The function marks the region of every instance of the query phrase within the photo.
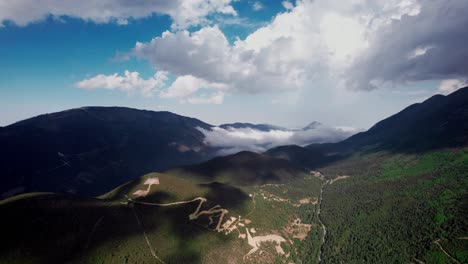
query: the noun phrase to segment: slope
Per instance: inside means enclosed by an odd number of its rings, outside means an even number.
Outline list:
[[[35,191],[47,191],[75,193],[89,195],[96,195],[147,172],[164,170],[174,166],[196,163],[213,157],[214,151],[203,143],[204,136],[196,127],[208,129],[212,126],[195,119],[181,116],[168,112],[156,112],[117,107],[85,107],[56,113],[43,115],[19,122],[0,129],[0,168],[2,172],[0,192],[4,198],[17,193]]]
[[[224,262],[235,263],[279,262],[316,260],[321,233],[317,226],[315,212],[320,183],[316,177],[297,177],[286,184],[274,184],[270,182],[263,186],[245,186],[241,188],[213,181],[204,181],[199,178],[181,177],[168,173],[152,173],[126,183],[97,198],[88,198],[72,195],[45,193],[22,194],[0,202],[0,213],[5,216],[0,219],[0,231],[5,242],[0,251],[0,262],[13,263],[216,263]]]
[[[283,159],[272,158],[271,156],[245,151],[222,157],[217,157],[206,162],[198,164],[175,169],[172,173],[180,175],[184,175],[184,177],[192,177],[221,182],[239,186],[258,185],[268,183],[283,183],[304,175],[306,172]]]
[[[411,105],[400,112],[379,122],[367,131],[359,133],[343,141],[336,143],[312,144],[302,148],[298,146],[283,146],[270,149],[265,153],[271,156],[285,158],[301,166],[311,168],[315,167],[348,157],[354,153],[362,151],[369,152],[388,151],[398,153],[418,153],[437,149],[464,146],[468,143],[468,86],[446,96],[436,95],[421,103]]]

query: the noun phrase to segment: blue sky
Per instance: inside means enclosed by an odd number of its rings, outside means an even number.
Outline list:
[[[338,1],[231,1],[227,0],[141,1],[130,4],[117,1],[83,1],[78,5],[68,1],[48,0],[15,2],[0,0],[0,106],[0,125],[6,125],[35,115],[89,105],[122,106],[154,110],[166,110],[197,118],[213,124],[232,122],[270,123],[290,127],[300,127],[315,120],[335,126],[365,128],[413,103],[421,101],[436,93],[446,94],[466,85],[467,71],[453,69],[453,65],[463,68],[468,52],[466,48],[453,46],[453,41],[466,36],[466,30],[459,27],[460,21],[438,23],[437,5],[442,5],[443,1],[404,0],[345,3]],[[448,12],[468,9],[463,0],[449,2]],[[456,49],[459,56],[440,56]],[[435,24],[444,29],[444,34],[436,34]],[[438,68],[432,65],[433,60],[439,62]]]

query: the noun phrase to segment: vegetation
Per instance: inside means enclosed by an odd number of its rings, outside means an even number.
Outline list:
[[[418,260],[428,263],[453,263],[450,257],[443,253],[435,242],[439,240],[444,241],[445,249],[461,263],[466,259],[467,248],[460,245],[459,238],[468,235],[468,202],[467,198],[468,188],[468,149],[457,149],[455,150],[435,151],[423,154],[397,154],[383,153],[356,155],[348,160],[322,169],[325,175],[332,177],[348,173],[351,177],[345,181],[338,182],[324,186],[323,219],[328,231],[323,251],[325,263],[343,262],[348,263],[375,263],[379,262],[406,263]]]
[[[316,262],[320,246],[321,230],[317,222],[315,201],[320,192],[321,180],[302,173],[287,183],[270,183],[239,188],[216,182],[205,182],[198,178],[188,178],[169,174],[151,173],[121,186],[97,198],[85,198],[72,195],[65,195],[41,193],[20,195],[0,202],[0,212],[10,217],[1,219],[3,239],[10,241],[0,252],[1,260],[10,263],[41,263],[60,262],[83,263],[114,263],[157,262],[161,260],[167,263],[208,263],[231,262],[240,263],[251,248],[247,240],[238,238],[239,233],[235,231],[227,235],[214,231],[206,216],[191,222],[188,216],[195,211],[199,204],[195,202],[182,205],[162,207],[139,204],[127,200],[136,191],[147,188],[144,184],[148,179],[157,177],[161,183],[149,189],[147,196],[136,199],[137,201],[155,203],[170,203],[178,201],[187,201],[197,197],[206,197],[207,201],[202,207],[204,211],[218,204],[230,211],[225,218],[241,216],[252,223],[246,228],[254,227],[257,233],[251,236],[279,235],[291,242],[280,244],[288,255],[281,255],[276,252],[275,243],[267,242],[261,244],[262,255],[256,255],[248,261],[285,263],[290,260],[299,263]],[[301,219],[301,224],[311,225],[310,232],[307,228],[297,229],[290,227],[295,219]],[[301,239],[293,237],[302,232],[305,236]],[[244,227],[239,227],[240,232],[246,232]]]

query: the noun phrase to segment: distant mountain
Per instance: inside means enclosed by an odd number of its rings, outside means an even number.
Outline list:
[[[290,130],[290,129],[278,126],[267,124],[260,124],[242,123],[230,123],[226,124],[223,124],[218,127],[220,127],[225,129],[232,128],[238,129],[239,128],[247,128],[254,129],[267,132],[270,131],[275,130],[286,131]]]
[[[0,163],[1,175],[0,196],[7,197],[21,192],[38,191],[68,192],[89,195],[99,194],[128,180],[148,172],[165,170],[171,167],[196,163],[213,157],[215,151],[204,143],[204,136],[196,127],[210,129],[212,126],[199,120],[178,115],[168,112],[157,112],[118,107],[86,107],[50,114],[42,115],[16,123],[0,129]]]
[[[292,161],[308,167],[328,161],[332,161],[358,151],[376,151],[380,150],[402,152],[418,152],[449,147],[458,147],[468,144],[468,86],[446,96],[440,95],[435,95],[423,102],[411,105],[400,112],[379,122],[367,131],[359,133],[343,141],[337,143],[315,144],[309,145],[304,148],[287,146],[278,147],[268,150],[267,154],[276,157],[286,158]]]
[[[229,123],[220,125],[219,127],[226,129],[230,128],[239,129],[244,128],[248,128],[266,132],[274,130],[285,131],[305,131],[318,128],[318,127],[323,125],[322,123],[315,121],[313,121],[306,126],[302,128],[296,129],[292,129],[274,125],[268,124],[263,124],[241,123],[238,122],[234,123]]]
[[[202,178],[211,181],[216,181],[241,186],[256,184],[275,183],[288,181],[304,174],[306,172],[293,165],[289,162],[283,159],[273,158],[267,155],[247,151],[243,151],[236,154],[222,157],[217,157],[203,163],[184,167],[174,170],[173,173],[177,174],[190,175],[193,177]]]
[[[310,129],[315,129],[320,126],[324,124],[321,123],[316,121],[314,121],[312,122],[303,128],[302,129],[303,131],[312,130]]]

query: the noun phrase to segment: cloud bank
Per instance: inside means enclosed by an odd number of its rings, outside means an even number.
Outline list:
[[[321,125],[312,129],[304,130],[273,130],[265,131],[249,128],[235,128],[229,127],[225,129],[220,127],[213,127],[210,131],[202,128],[196,128],[205,135],[205,141],[212,146],[221,148],[219,154],[224,155],[236,153],[240,151],[247,150],[257,152],[263,152],[269,149],[277,146],[294,144],[303,146],[314,143],[339,142],[360,131],[356,129],[344,127],[332,127]]]

